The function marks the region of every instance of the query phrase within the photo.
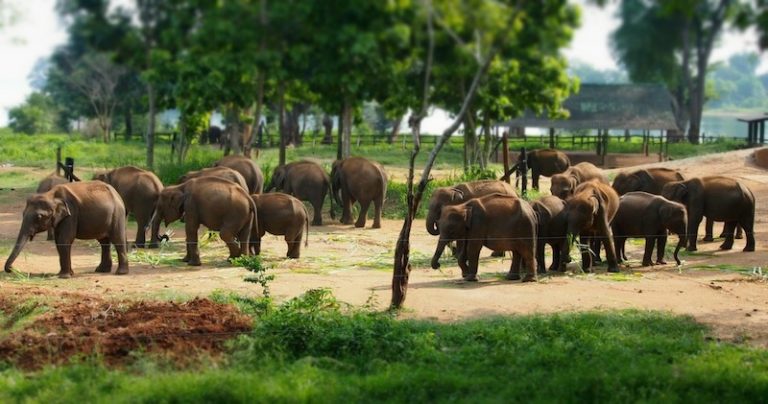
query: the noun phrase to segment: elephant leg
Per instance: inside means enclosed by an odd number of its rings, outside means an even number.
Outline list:
[[[752,214],[738,222],[739,229],[743,228],[745,236],[747,241],[743,251],[748,252],[755,251],[754,223],[754,214]]]
[[[469,272],[468,262],[467,257],[467,241],[458,241],[457,244],[457,255],[456,255],[460,269],[462,270],[462,277],[466,276]]]
[[[199,225],[197,222],[196,218],[189,217],[192,216],[188,214],[185,222],[186,244],[187,253],[184,260],[191,266],[199,266],[201,265],[198,241],[198,233]]]
[[[352,203],[351,199],[348,195],[344,195],[344,192],[342,192],[342,213],[341,224],[352,224],[351,211],[351,207]]]
[[[53,228],[51,228],[47,230],[47,236],[46,240],[51,241],[51,240],[55,240],[54,233],[54,232]]]
[[[618,263],[621,263],[627,261],[627,259],[624,250],[625,245],[626,237],[616,237],[615,239],[617,254],[617,259]]]
[[[546,273],[547,271],[545,264],[545,253],[546,243],[542,240],[538,240],[536,247],[536,251],[537,271],[540,273]],[[553,267],[555,259],[554,246],[553,248]]]
[[[110,239],[107,237],[98,240],[100,244],[101,250],[101,258],[100,263],[95,270],[95,272],[102,273],[107,273],[111,272],[112,262],[110,251]]]
[[[656,239],[657,256],[656,263],[660,265],[666,265],[667,263],[664,258],[667,241],[667,235],[663,235],[661,236],[657,236]]]
[[[479,260],[480,252],[482,248],[482,243],[475,241],[466,243],[467,272],[463,274],[464,281],[476,282],[478,281],[477,272],[478,272]]]
[[[64,240],[61,238],[57,237],[56,242],[56,246],[59,257],[60,267],[60,271],[58,275],[59,278],[69,278],[75,275],[71,267],[71,247],[74,239]]]
[[[724,230],[725,240],[719,247],[719,249],[724,250],[728,250],[732,249],[734,241],[734,231],[736,226],[738,222],[734,221],[726,221],[724,226]]]
[[[705,225],[705,235],[703,239],[701,240],[704,242],[710,242],[714,241],[713,232],[713,226],[714,222],[711,218],[706,218]],[[720,238],[724,237],[723,233],[722,235],[721,233]]]
[[[323,201],[322,197],[320,200],[316,199],[312,202],[313,210],[313,219],[311,224],[314,226],[323,226],[322,215],[322,211]]]
[[[561,259],[562,243],[556,242],[551,244],[552,250],[552,261],[548,271],[556,271],[560,268],[561,264]],[[537,260],[538,262],[538,257]]]
[[[652,258],[653,251],[656,241],[654,236],[646,236],[645,239],[644,253],[642,262],[642,266],[647,267],[645,266],[649,266],[653,265]]]
[[[520,280],[521,278],[520,270],[522,265],[522,257],[517,251],[513,251],[512,256],[512,260],[508,274],[506,276],[506,280]]]
[[[740,225],[736,227],[736,230],[735,239],[742,239],[743,237],[743,227]]]
[[[604,214],[598,216],[598,224],[603,241],[604,247],[605,247],[606,259],[608,266],[608,272],[620,272],[617,261],[616,252],[612,230],[608,221]]]
[[[229,255],[228,260],[231,260],[240,256],[241,254],[240,247],[239,243],[235,239],[235,234],[231,228],[223,227],[220,231],[220,237],[226,244],[229,249]]]
[[[532,169],[532,188],[538,191],[539,189],[539,179],[540,173],[537,171],[533,171]]]
[[[370,206],[371,200],[365,201],[360,201],[360,210],[358,218],[355,224],[355,228],[364,228],[366,223],[368,210]],[[380,228],[380,222],[379,225]]]
[[[590,251],[590,247],[592,244],[592,237],[588,236],[582,236],[580,239],[581,244],[580,248],[582,249],[581,254],[582,252],[582,270],[585,272],[589,272],[591,268],[593,263],[592,258],[592,254]]]
[[[285,239],[286,243],[288,247],[287,257],[293,259],[300,258],[300,252],[302,236],[301,232],[297,233],[299,234],[294,234],[290,235],[286,234]]]
[[[703,217],[703,214],[699,212],[693,212],[689,209],[688,238],[689,241],[687,251],[697,251],[697,246],[698,228]]]
[[[534,247],[533,243],[525,243],[523,248],[515,252],[519,255],[523,265],[525,266],[526,273],[522,280],[524,282],[533,282],[537,281],[537,272],[536,261],[534,251],[535,247]]]
[[[381,228],[381,221],[383,205],[383,197],[381,198],[377,198],[373,201],[374,205],[374,222],[372,228]]]
[[[251,230],[251,224],[249,219],[243,226],[238,233],[237,238],[239,245],[239,251],[241,256],[249,255],[250,238]]]

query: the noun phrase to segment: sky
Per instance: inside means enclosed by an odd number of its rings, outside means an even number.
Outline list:
[[[38,60],[49,56],[55,47],[66,42],[66,32],[54,10],[56,0],[4,0],[18,7],[18,16],[15,24],[0,31],[0,54],[4,62],[0,66],[0,126],[7,125],[7,112],[9,108],[21,104],[32,89],[29,84],[28,77]],[[582,25],[575,33],[573,41],[564,52],[569,60],[587,63],[602,69],[617,68],[617,61],[613,58],[609,45],[609,35],[620,23],[616,17],[616,3],[611,1],[607,7],[601,8],[585,4],[584,0],[573,0],[582,7]],[[725,60],[732,54],[748,51],[757,51],[757,35],[753,32],[726,32],[713,53],[713,61]],[[438,111],[437,115],[424,122],[425,132],[429,132],[429,127],[448,118]],[[761,56],[760,72],[768,72],[768,53]]]

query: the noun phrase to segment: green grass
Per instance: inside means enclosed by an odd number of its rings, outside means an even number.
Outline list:
[[[215,300],[235,303],[248,312],[258,316],[253,332],[235,340],[224,362],[205,361],[199,368],[178,369],[143,358],[138,364],[124,369],[108,369],[96,359],[28,374],[8,366],[0,372],[0,402],[341,402],[597,402],[658,401],[671,402],[760,402],[768,395],[768,351],[709,341],[705,329],[688,318],[655,312],[629,311],[486,318],[449,324],[424,321],[398,320],[387,314],[344,307],[324,290],[315,290],[279,306],[218,291]]]

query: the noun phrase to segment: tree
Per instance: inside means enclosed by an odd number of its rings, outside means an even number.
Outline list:
[[[712,100],[707,104],[712,107],[729,107],[752,108],[762,107],[766,105],[766,89],[756,73],[759,61],[757,54],[751,53],[734,54],[725,64],[717,64],[710,75],[708,86],[712,91]]]
[[[619,59],[633,82],[653,82],[665,84],[673,94],[677,103],[676,120],[680,129],[687,132],[689,141],[698,144],[703,107],[706,101],[706,78],[710,68],[709,60],[714,46],[727,23],[734,23],[742,4],[734,0],[685,0],[663,1],[622,0],[620,7],[621,26],[612,35],[612,45]]]
[[[15,132],[28,134],[30,135],[44,133],[48,133],[58,129],[57,125],[58,117],[58,110],[55,104],[51,98],[45,94],[40,92],[33,92],[28,96],[23,104],[9,109],[9,127]]]

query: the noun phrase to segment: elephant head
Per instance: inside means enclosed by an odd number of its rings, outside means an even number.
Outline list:
[[[565,199],[571,195],[578,184],[576,183],[576,179],[572,176],[565,174],[556,174],[551,177],[551,185],[550,190],[551,194],[560,198]]]
[[[567,217],[568,226],[567,233],[570,235],[580,234],[583,230],[592,228],[595,223],[596,217],[599,213],[601,203],[600,199],[597,195],[593,195],[586,198],[574,197],[567,200]]]
[[[101,181],[109,184],[110,182],[110,173],[108,172],[102,172],[104,173],[100,173],[94,174],[92,179],[95,180]]]
[[[13,263],[27,242],[33,239],[34,235],[40,232],[56,227],[62,220],[71,215],[71,211],[65,200],[59,197],[53,192],[47,192],[45,193],[32,195],[27,200],[23,215],[22,223],[19,232],[16,243],[8,259],[5,264],[5,271],[10,273]]]
[[[671,201],[679,202],[684,204],[687,202],[689,191],[686,181],[676,181],[665,184],[662,190],[662,196],[667,199]]]
[[[269,192],[270,190],[275,189],[280,190],[285,188],[285,184],[287,169],[285,165],[275,168],[273,173],[269,184],[265,190],[265,192]]]
[[[439,260],[443,251],[448,243],[452,241],[466,239],[472,218],[472,208],[464,205],[459,205],[455,206],[444,206],[440,215],[437,226],[440,230],[438,243],[431,262],[432,269],[436,269],[440,268]],[[463,243],[459,242],[459,249],[464,248]]]
[[[688,222],[687,217],[687,212],[685,206],[676,202],[669,202],[660,205],[659,210],[659,215],[665,228],[671,232],[679,236],[679,241],[674,250],[674,259],[679,266],[681,262],[678,256],[679,251],[687,242],[687,226]]]
[[[442,208],[449,205],[454,205],[464,201],[464,194],[459,189],[455,188],[442,187],[435,190],[430,199],[426,221],[426,228],[430,235],[439,235],[440,233],[438,222],[440,218]]]
[[[163,189],[160,194],[155,211],[158,216],[157,218],[153,218],[153,220],[163,220],[166,226],[182,217],[184,212],[184,203],[185,199],[184,184],[180,185],[170,186]]]

